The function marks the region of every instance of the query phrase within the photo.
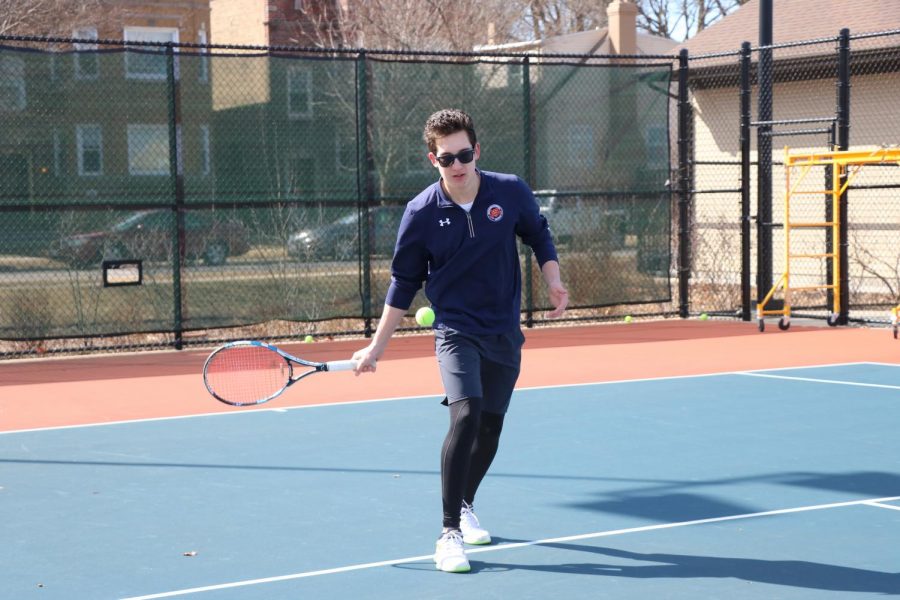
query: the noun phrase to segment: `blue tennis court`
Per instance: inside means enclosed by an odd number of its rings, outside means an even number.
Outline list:
[[[439,454],[448,416],[436,397],[407,398],[3,433],[0,437],[0,505],[3,511],[0,599],[81,599],[186,598],[194,600],[251,600],[281,598],[475,598],[756,599],[861,598],[900,594],[900,364],[858,363],[517,390],[504,430],[500,451],[477,499],[478,516],[495,537],[493,546],[468,548],[473,573],[453,575],[436,571],[430,557],[440,526]]]

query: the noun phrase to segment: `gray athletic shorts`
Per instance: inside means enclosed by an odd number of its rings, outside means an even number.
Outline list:
[[[442,403],[447,404],[466,398],[483,398],[482,411],[505,415],[520,371],[521,349],[525,339],[519,327],[505,334],[489,335],[469,334],[445,327],[435,329],[435,350],[446,395]]]

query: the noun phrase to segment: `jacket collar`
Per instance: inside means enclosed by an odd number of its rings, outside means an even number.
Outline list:
[[[438,197],[437,202],[438,207],[443,208],[448,208],[456,205],[445,192],[441,183],[441,178],[436,183]],[[476,172],[478,173],[480,180],[480,185],[475,200],[482,196],[487,190],[487,183],[484,174],[481,170],[476,168]]]

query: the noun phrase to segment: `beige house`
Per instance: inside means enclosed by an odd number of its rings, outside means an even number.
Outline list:
[[[581,193],[626,191],[644,187],[648,190],[664,190],[669,174],[668,156],[669,132],[666,122],[670,60],[666,58],[635,61],[629,58],[616,59],[615,56],[669,56],[676,44],[671,40],[637,31],[637,8],[633,2],[615,1],[607,9],[608,27],[534,41],[510,44],[477,46],[474,51],[484,53],[526,53],[535,55],[531,74],[535,108],[535,148],[533,182],[539,201],[544,204],[557,238],[563,241],[570,239],[575,243],[593,244],[599,240],[611,240],[611,247],[634,246],[636,240],[634,219],[629,198],[609,196],[585,200]],[[481,64],[484,78],[490,83],[493,71],[491,63]],[[556,58],[560,55],[594,55],[598,58]],[[584,65],[576,70],[561,63]],[[626,68],[604,68],[614,64],[623,64]]]
[[[774,49],[773,119],[834,117],[836,109],[837,37],[841,28],[849,28],[851,36],[851,73],[850,148],[860,150],[900,144],[900,119],[894,105],[900,85],[900,34],[857,38],[861,34],[900,29],[900,13],[894,0],[778,0],[774,1],[774,45],[817,39],[822,43]],[[744,40],[758,47],[759,1],[753,0],[676,49],[687,48],[691,57],[691,101],[694,112],[695,155],[694,188],[701,191],[739,188],[740,171],[738,57],[736,53]],[[900,190],[883,187],[900,184],[900,170],[871,167],[860,172],[849,195],[849,236],[851,304],[885,303],[900,293]],[[734,302],[739,281],[739,195],[731,192],[697,194],[693,197],[695,238],[692,276],[694,284],[713,283]],[[819,134],[773,138],[773,161],[781,163],[785,147],[820,151],[828,148],[828,135]],[[826,283],[825,261],[808,260],[804,262],[790,261],[792,287]],[[824,196],[809,195],[792,203],[791,220],[823,220]],[[773,222],[784,223],[785,170],[777,163],[773,168]],[[792,252],[822,252],[826,244],[823,231],[791,234]],[[773,230],[773,275],[776,281],[785,270],[783,229]],[[824,168],[807,175],[805,190],[824,189]],[[754,121],[759,103],[754,71],[759,52],[753,52],[754,76],[751,105]],[[780,130],[821,128],[824,124],[775,127]],[[756,213],[756,170],[752,177],[752,214]],[[756,160],[756,128],[752,129],[752,161]],[[806,299],[812,304],[821,303],[821,295],[810,294]],[[703,162],[735,163],[707,165]]]

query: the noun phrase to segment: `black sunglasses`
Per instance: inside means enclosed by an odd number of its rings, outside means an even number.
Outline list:
[[[444,154],[436,157],[437,162],[443,167],[449,167],[458,159],[461,164],[469,164],[474,158],[475,151],[472,147],[455,154]]]

